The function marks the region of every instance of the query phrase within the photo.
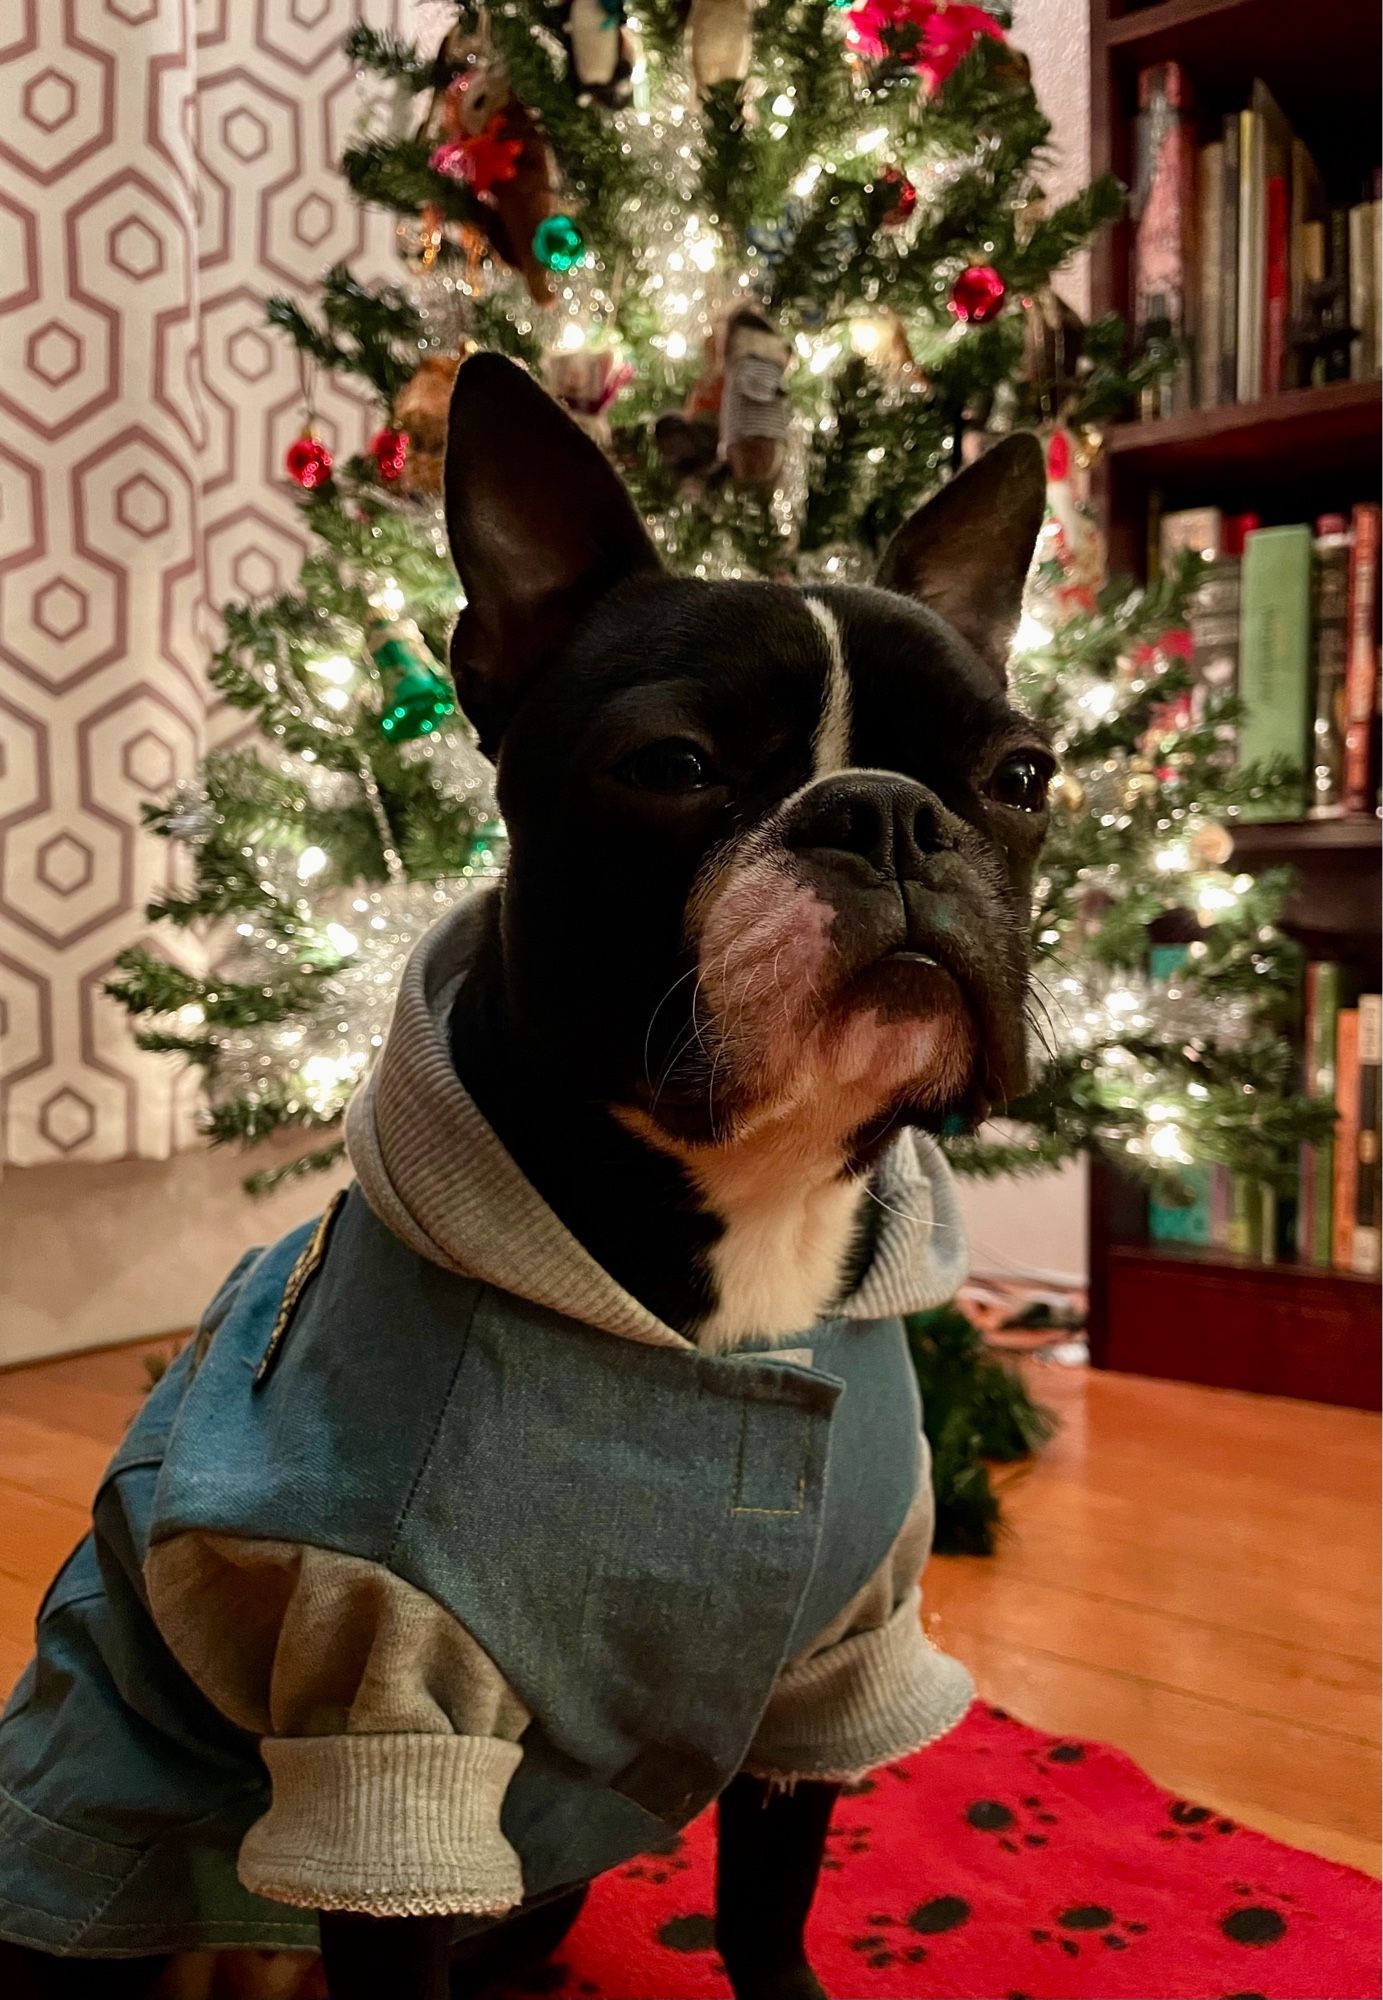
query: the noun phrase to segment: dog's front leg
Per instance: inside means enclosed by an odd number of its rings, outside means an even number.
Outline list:
[[[732,1781],[719,1800],[716,1907],[716,1941],[737,2000],[825,2000],[824,1991],[807,1962],[804,1933],[822,1861],[831,1812],[839,1792],[837,1784],[803,1780],[790,1789],[774,1788],[764,1781],[742,1774]]]
[[[374,1917],[351,1912],[322,1913],[319,1922],[321,1948],[330,2000],[431,2000],[448,2000],[448,1959],[453,1920],[449,1917]]]

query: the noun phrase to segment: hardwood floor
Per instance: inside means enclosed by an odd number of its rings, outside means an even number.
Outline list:
[[[970,1663],[983,1693],[1040,1727],[1114,1742],[1165,1785],[1298,1845],[1379,1873],[1379,1434],[1377,1421],[1360,1413],[1124,1377],[1033,1367],[1035,1390],[1062,1413],[1062,1431],[1034,1466],[1000,1474],[1011,1531],[996,1558],[936,1560],[927,1574],[928,1621],[936,1639]],[[0,1686],[8,1689],[29,1654],[32,1614],[51,1574],[86,1528],[89,1495],[143,1388],[145,1347],[106,1351],[0,1375]]]

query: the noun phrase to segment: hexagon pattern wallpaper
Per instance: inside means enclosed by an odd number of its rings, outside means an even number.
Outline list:
[[[116,952],[146,934],[143,906],[169,862],[163,843],[139,837],[139,806],[238,730],[236,717],[211,705],[204,672],[219,603],[277,589],[294,575],[302,541],[281,469],[303,399],[293,350],[263,325],[263,299],[273,291],[310,291],[321,270],[340,258],[383,276],[393,263],[389,223],[356,210],[333,167],[359,108],[341,40],[358,15],[399,26],[405,0],[9,0],[0,29],[0,574],[5,609],[0,694],[0,1163],[164,1157],[191,1137],[191,1091],[174,1064],[138,1055],[125,1018],[100,990]],[[319,427],[335,449],[357,448],[364,416],[333,383],[317,396]]]

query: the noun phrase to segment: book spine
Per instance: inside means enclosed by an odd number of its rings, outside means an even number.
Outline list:
[[[1361,202],[1348,210],[1349,288],[1350,325],[1353,331],[1350,347],[1350,380],[1368,380],[1377,372],[1378,326],[1378,258],[1376,237],[1377,219],[1374,202]]]
[[[1313,963],[1307,967],[1306,1076],[1307,1096],[1320,1103],[1334,1103],[1336,1083],[1335,1061],[1336,1027],[1340,1007],[1341,967],[1331,963]],[[1332,1253],[1332,1197],[1334,1174],[1334,1142],[1329,1136],[1310,1147],[1310,1181],[1302,1185],[1309,1207],[1309,1237],[1301,1246],[1311,1263],[1329,1265]]]
[[[1376,994],[1365,994],[1359,1001],[1359,1105],[1353,1269],[1366,1275],[1377,1275],[1380,1270],[1380,1197],[1383,1192],[1380,1182],[1380,1109],[1383,1078],[1383,998]]]
[[[1369,771],[1374,709],[1378,685],[1378,655],[1377,640],[1380,538],[1380,508],[1374,503],[1362,503],[1354,508],[1348,591],[1348,664],[1347,669],[1344,780],[1344,804],[1347,811],[1370,811]]]
[[[1240,147],[1240,121],[1238,112],[1224,117],[1222,128],[1220,319],[1219,403],[1233,403],[1237,396],[1238,269],[1239,257]]]
[[[1351,1269],[1357,1200],[1357,1159],[1359,1128],[1359,1016],[1357,1008],[1341,1010],[1336,1023],[1334,1169],[1332,1202],[1331,1262],[1336,1268]]]
[[[1288,189],[1285,176],[1275,175],[1267,179],[1265,189],[1263,355],[1261,388],[1264,393],[1272,393],[1284,387],[1287,354],[1288,262]]]
[[[1133,196],[1133,327],[1137,345],[1144,350],[1163,342],[1178,352],[1174,371],[1144,392],[1140,407],[1144,416],[1167,416],[1191,408],[1193,373],[1190,355],[1192,282],[1195,270],[1196,157],[1194,131],[1188,116],[1188,86],[1179,65],[1169,62],[1141,71],[1138,82],[1140,107],[1135,124],[1136,169]]]
[[[1234,1254],[1246,1257],[1260,1257],[1262,1253],[1262,1210],[1259,1198],[1259,1183],[1251,1176],[1240,1173],[1230,1173],[1228,1183],[1228,1216],[1225,1246]]]
[[[1222,188],[1224,168],[1224,144],[1220,140],[1203,147],[1199,156],[1199,218],[1197,335],[1197,400],[1200,408],[1216,407],[1221,399],[1222,296],[1220,280],[1222,261]]]
[[[1314,688],[1311,728],[1308,817],[1324,818],[1339,816],[1344,810],[1347,715],[1346,682],[1349,657],[1349,598],[1350,536],[1341,521],[1338,530],[1318,532],[1313,547],[1312,659]]]
[[[1242,763],[1269,765],[1285,760],[1300,772],[1303,763],[1310,678],[1311,534],[1305,525],[1263,529],[1247,535],[1241,585],[1240,694],[1243,706],[1239,746]],[[1244,803],[1243,819],[1302,818],[1305,807],[1304,789],[1299,781],[1290,791]]]
[[[1229,1248],[1230,1175],[1228,1169],[1216,1164],[1211,1170],[1211,1179],[1209,1201],[1209,1237],[1212,1246],[1224,1249]]]
[[[1262,114],[1248,108],[1240,113],[1240,149],[1238,259],[1237,401],[1254,402],[1262,391],[1262,335],[1264,268],[1264,135]]]

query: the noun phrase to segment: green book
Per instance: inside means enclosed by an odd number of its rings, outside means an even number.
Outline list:
[[[1243,820],[1304,817],[1306,802],[1304,775],[1312,684],[1311,651],[1312,535],[1306,524],[1256,530],[1247,535],[1241,575],[1240,695],[1245,709],[1239,733],[1239,756],[1244,765],[1287,759],[1300,775],[1291,795],[1243,805]]]

